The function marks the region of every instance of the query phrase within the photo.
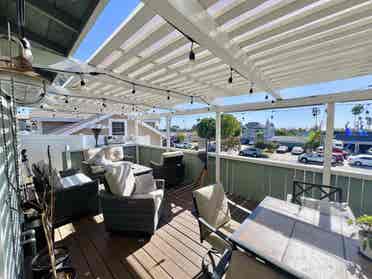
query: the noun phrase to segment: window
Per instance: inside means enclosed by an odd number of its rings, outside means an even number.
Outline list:
[[[110,135],[115,136],[125,136],[127,133],[127,124],[125,120],[110,120]]]

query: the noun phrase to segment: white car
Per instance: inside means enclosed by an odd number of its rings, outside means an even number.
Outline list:
[[[284,153],[288,152],[288,147],[284,145],[282,145],[278,147],[276,151],[278,153]]]
[[[291,154],[296,155],[302,155],[300,154],[304,153],[304,149],[300,146],[294,146],[291,151]]]
[[[368,155],[362,154],[361,155],[351,156],[348,158],[348,162],[350,165],[361,166],[372,166],[372,155]]]

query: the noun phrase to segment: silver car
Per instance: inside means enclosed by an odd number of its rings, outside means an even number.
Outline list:
[[[372,166],[372,155],[358,155],[354,156],[350,156],[348,159],[348,163],[351,165],[360,166]]]
[[[323,164],[324,162],[324,157],[322,154],[316,153],[306,153],[299,156],[298,157],[298,161],[302,162],[303,163],[316,163]],[[331,163],[334,164],[336,163],[336,160],[334,156],[332,156],[332,160]]]

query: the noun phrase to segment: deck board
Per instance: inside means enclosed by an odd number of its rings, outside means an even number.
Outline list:
[[[78,222],[60,227],[56,230],[55,240],[69,248],[74,266],[77,270],[79,278],[88,278],[112,279],[127,278],[131,279],[138,278],[162,278],[166,279],[173,278],[199,278],[202,258],[209,248],[208,243],[200,243],[198,223],[192,213],[192,198],[191,193],[192,187],[186,186],[167,190],[166,196],[166,209],[159,228],[151,238],[136,237],[110,233],[105,231],[104,220],[102,214],[92,217],[82,219]],[[239,199],[235,199],[240,203],[246,201]],[[240,212],[236,217],[241,218]]]

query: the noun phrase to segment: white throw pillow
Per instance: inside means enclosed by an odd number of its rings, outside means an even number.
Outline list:
[[[107,168],[105,175],[105,177],[112,194],[119,196],[127,197],[131,196],[134,190],[135,183],[135,179],[133,171],[130,164],[122,164],[118,165],[112,165]]]
[[[114,162],[122,161],[124,158],[124,151],[122,146],[118,146],[116,147],[110,147],[105,149],[105,157]]]
[[[103,149],[102,149],[93,156],[88,159],[87,162],[92,165],[100,165],[103,159],[104,157],[105,159],[105,154]]]

